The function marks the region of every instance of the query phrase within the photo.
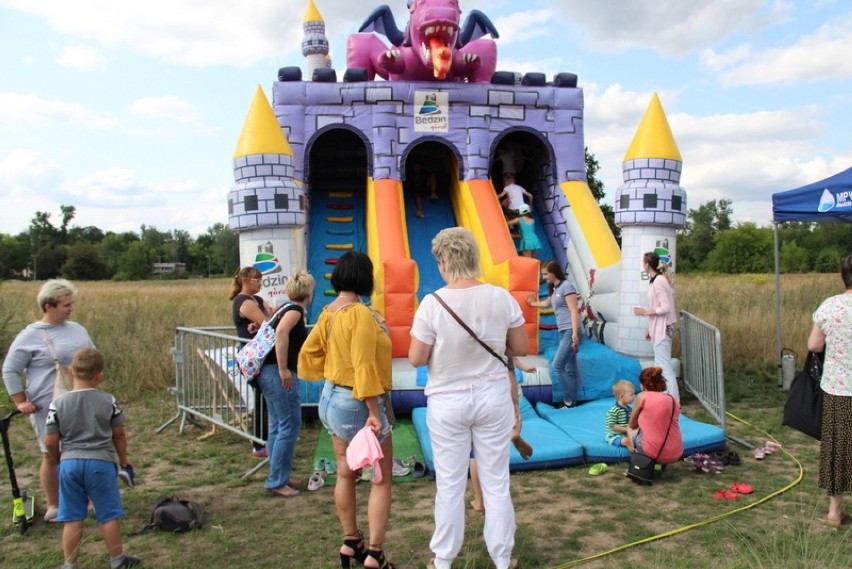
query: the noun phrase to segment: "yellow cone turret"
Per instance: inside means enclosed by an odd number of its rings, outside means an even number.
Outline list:
[[[682,163],[682,157],[673,136],[668,122],[658,96],[655,92],[624,159],[625,162],[638,158],[657,158],[675,160]]]
[[[258,85],[234,153],[233,158],[258,154],[280,154],[292,156],[293,152],[277,120],[272,108],[261,87]]]

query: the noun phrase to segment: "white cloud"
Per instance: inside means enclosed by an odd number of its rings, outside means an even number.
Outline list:
[[[606,52],[620,52],[631,48],[642,47],[653,49],[667,56],[680,56],[723,39],[735,33],[753,33],[779,20],[788,9],[784,4],[777,3],[767,6],[765,0],[732,0],[701,2],[692,2],[680,0],[658,0],[654,2],[645,2],[617,0],[547,0],[554,13],[559,14],[575,33],[578,42],[587,44],[588,48]]]
[[[549,10],[520,11],[506,17],[498,18],[492,21],[500,36],[499,41],[500,46],[526,41],[542,35],[547,35],[547,28],[543,24],[548,22],[553,19],[553,14]]]
[[[160,97],[146,97],[139,99],[132,103],[130,108],[133,113],[143,117],[150,118],[173,120],[182,123],[189,123],[199,121],[199,115],[193,104],[175,96],[169,95]]]
[[[19,149],[12,152],[0,160],[0,195],[5,197],[42,195],[51,193],[61,182],[62,174],[59,165],[34,151],[26,149]]]
[[[10,8],[40,16],[57,31],[74,37],[97,42],[104,46],[141,52],[181,65],[200,67],[222,64],[246,67],[273,56],[299,50],[302,37],[302,19],[306,6],[305,0],[284,0],[277,2],[236,3],[230,0],[150,0],[146,2],[116,2],[112,0],[41,0],[37,3],[26,0],[6,0]],[[357,25],[370,11],[360,3],[340,0],[321,3],[323,16],[330,28],[338,32]]]
[[[726,85],[759,85],[783,83],[815,82],[820,81],[852,78],[852,59],[849,55],[852,51],[852,13],[846,15],[822,26],[812,34],[803,36],[791,45],[767,49],[747,59],[732,59],[728,61],[728,55],[717,56],[713,50],[708,50],[701,60],[712,69],[723,70],[719,78]],[[741,45],[732,51],[744,49]]]
[[[78,45],[66,47],[58,58],[58,63],[63,66],[74,68],[87,71],[104,67],[106,63],[106,58],[100,54],[94,49],[88,46]]]
[[[107,208],[132,208],[142,206],[162,205],[162,198],[155,195],[148,186],[139,182],[134,171],[122,168],[113,168],[86,175],[75,180],[63,184],[61,191],[64,199],[70,200],[74,205]]]
[[[20,122],[33,126],[55,125],[57,123],[80,123],[95,129],[111,129],[117,125],[114,121],[78,104],[61,101],[47,100],[34,93],[21,94],[14,92],[0,93],[0,122]]]

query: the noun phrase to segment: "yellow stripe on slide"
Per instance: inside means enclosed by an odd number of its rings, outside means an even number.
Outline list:
[[[332,217],[327,217],[327,221],[333,223],[348,223],[353,221],[353,217],[352,216],[346,217],[336,217],[330,216]]]
[[[621,253],[617,243],[601,211],[598,203],[595,199],[586,183],[581,181],[568,181],[560,184],[564,194],[574,212],[581,231],[598,268],[604,268],[619,263],[621,259]]]
[[[352,250],[354,246],[350,243],[345,244],[326,244],[325,247],[326,249],[335,250]]]
[[[329,192],[329,197],[341,198],[352,197],[354,193],[350,192]]]

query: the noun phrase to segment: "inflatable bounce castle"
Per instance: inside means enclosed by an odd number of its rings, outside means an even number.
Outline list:
[[[546,293],[540,284],[540,260],[557,259],[579,292],[586,333],[595,341],[585,343],[579,357],[586,401],[607,395],[613,378],[639,372],[638,358],[652,358],[651,345],[644,340],[645,318],[632,315],[632,306],[645,304],[648,283],[640,265],[643,251],[657,250],[674,265],[676,228],[683,226],[687,200],[679,185],[681,158],[658,99],[654,97],[624,160],[624,183],[616,194],[616,221],[623,229],[623,256],[586,182],[584,143],[583,93],[574,74],[515,73],[497,70],[497,31],[485,14],[473,10],[462,22],[457,0],[409,0],[409,20],[400,31],[389,8],[377,8],[348,40],[346,70],[340,78],[329,60],[325,26],[313,0],[308,0],[302,48],[307,67],[281,67],[269,100],[258,86],[233,158],[235,184],[228,197],[229,226],[239,234],[241,265],[254,265],[264,274],[262,294],[274,304],[281,304],[288,274],[306,267],[319,281],[308,318],[311,323],[333,294],[328,279],[336,258],[348,249],[366,252],[375,265],[376,291],[370,301],[386,318],[394,345],[394,407],[404,411],[423,405],[424,370],[413,369],[407,361],[410,328],[420,298],[444,285],[430,252],[432,236],[445,227],[465,226],[480,242],[483,279],[511,291],[524,311],[536,373],[522,374],[524,392],[529,400],[551,402],[552,390],[545,360],[556,342],[555,319],[522,302],[528,292]],[[503,187],[503,173],[511,171],[532,197],[532,209],[541,246],[536,258],[520,257],[497,196]],[[584,365],[583,358],[609,357],[603,365]],[[603,374],[597,389],[592,378]]]

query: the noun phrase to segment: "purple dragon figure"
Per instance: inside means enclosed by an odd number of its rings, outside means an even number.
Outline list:
[[[347,44],[347,67],[352,68],[366,68],[369,81],[377,75],[388,80],[489,82],[496,67],[496,45],[493,40],[480,38],[486,34],[498,39],[499,34],[487,16],[477,10],[471,11],[461,28],[459,24],[461,11],[457,0],[408,0],[410,18],[404,33],[397,28],[391,9],[386,5],[375,8],[358,32],[375,32],[386,36],[393,46],[389,48],[373,33],[358,33],[349,36]]]

